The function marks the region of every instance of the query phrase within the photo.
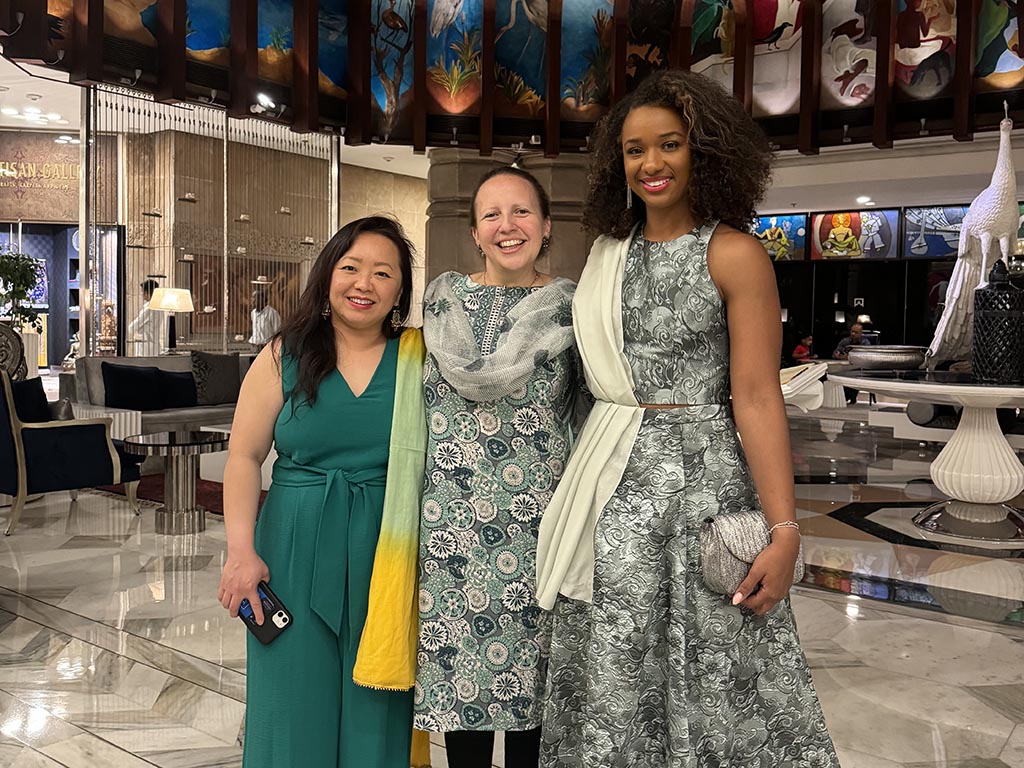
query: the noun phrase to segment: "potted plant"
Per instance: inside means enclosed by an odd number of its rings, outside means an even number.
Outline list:
[[[40,277],[41,267],[37,259],[16,249],[12,244],[0,244],[0,315],[17,330],[29,325],[38,333],[42,333],[42,324],[37,310],[26,303],[30,292],[36,285]]]

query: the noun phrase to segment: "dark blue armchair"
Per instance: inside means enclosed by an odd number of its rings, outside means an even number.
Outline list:
[[[14,497],[9,523],[4,535],[10,535],[18,522],[28,496],[63,490],[71,491],[72,499],[77,498],[77,489],[124,482],[128,499],[135,513],[140,514],[136,493],[140,477],[139,464],[143,457],[133,457],[123,452],[111,437],[111,418],[55,420],[38,378],[13,384],[6,371],[0,371],[3,395],[0,399],[0,492]]]

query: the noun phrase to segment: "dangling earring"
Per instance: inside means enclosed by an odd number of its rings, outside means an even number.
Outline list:
[[[332,312],[330,304],[328,300],[325,300],[323,307],[320,313],[323,319],[327,319],[331,317]]]
[[[397,331],[402,325],[402,318],[399,309],[396,305],[392,311],[390,320],[393,331]]]
[[[631,188],[627,182],[626,203],[626,209],[632,208],[632,202],[633,204],[632,196],[632,192]]]
[[[542,246],[541,250],[546,251],[549,249],[551,240],[550,236],[546,236],[542,238]]]
[[[477,243],[478,254],[481,258],[485,258],[485,254],[482,248],[483,247],[478,244]]]

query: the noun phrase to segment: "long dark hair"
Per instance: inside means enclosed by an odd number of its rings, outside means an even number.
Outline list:
[[[763,196],[770,181],[772,153],[765,135],[736,99],[717,83],[701,75],[677,69],[659,71],[646,78],[635,91],[618,103],[596,126],[591,143],[593,150],[583,221],[586,227],[599,234],[608,234],[620,239],[627,236],[635,224],[646,219],[645,205],[638,195],[633,195],[632,207],[626,208],[626,182],[621,141],[623,124],[630,110],[642,106],[663,107],[677,112],[686,127],[691,163],[688,193],[691,210],[698,222],[716,219],[747,233],[756,216],[756,206]]]
[[[397,220],[382,216],[372,216],[352,221],[337,232],[326,245],[313,265],[308,280],[297,306],[274,339],[281,341],[281,352],[295,359],[297,363],[296,381],[289,395],[302,394],[310,406],[316,402],[319,385],[337,367],[337,353],[334,329],[330,317],[325,318],[322,313],[329,304],[329,292],[334,268],[338,261],[350,250],[361,234],[378,234],[390,240],[398,252],[402,284],[398,307],[403,324],[408,317],[412,299],[413,285],[412,272],[414,248]],[[395,338],[404,328],[393,329],[390,312],[382,322],[382,330],[386,338]]]

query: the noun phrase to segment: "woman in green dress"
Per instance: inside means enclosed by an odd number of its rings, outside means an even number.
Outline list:
[[[243,764],[247,768],[309,765],[321,768],[404,768],[409,765],[416,624],[415,597],[416,541],[425,434],[421,387],[423,348],[420,331],[401,328],[410,307],[412,250],[399,225],[389,218],[372,217],[351,222],[334,236],[317,259],[296,312],[254,362],[242,386],[231,435],[224,490],[228,553],[218,599],[236,617],[242,599],[248,599],[260,624],[264,618],[255,586],[265,580],[292,614],[292,624],[267,646],[249,636],[247,648],[247,706]],[[273,442],[278,454],[269,493],[257,519],[261,466]]]

